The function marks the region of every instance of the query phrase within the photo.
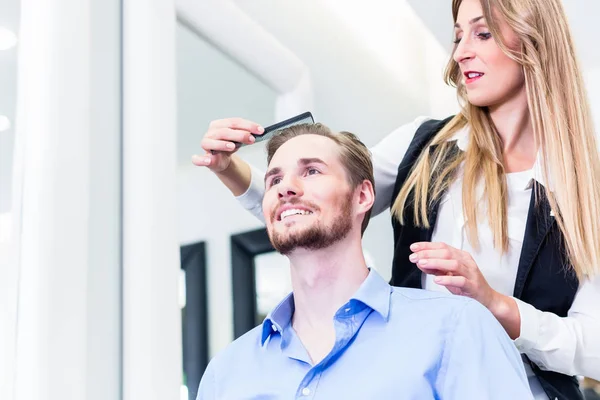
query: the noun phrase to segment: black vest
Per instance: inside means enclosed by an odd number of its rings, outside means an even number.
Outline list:
[[[578,279],[572,271],[565,256],[563,237],[554,218],[550,214],[550,206],[543,190],[538,190],[537,205],[535,199],[536,189],[542,189],[541,184],[535,182],[530,203],[525,232],[513,296],[532,305],[539,310],[551,312],[561,317],[566,317],[578,288]],[[392,216],[395,251],[393,262],[391,285],[404,287],[421,288],[421,272],[408,258],[411,253],[409,246],[415,242],[431,240],[437,218],[439,200],[427,211],[431,229],[418,228],[413,225],[414,210],[409,206],[405,207],[404,214],[406,225],[402,225]],[[422,151],[426,149],[431,139],[450,121],[451,117],[442,121],[433,120],[425,122],[417,131],[399,167],[392,199],[393,204],[401,188]],[[558,373],[540,370],[533,362],[528,360],[543,388],[551,400],[584,400],[576,378]],[[405,204],[411,204],[410,198]],[[433,147],[429,147],[429,151],[433,151]],[[455,151],[459,151],[455,144]]]

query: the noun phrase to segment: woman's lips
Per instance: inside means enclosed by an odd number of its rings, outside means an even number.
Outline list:
[[[484,76],[484,73],[483,73],[476,71],[468,71],[464,73],[465,79],[465,84],[469,84],[474,82],[478,80]]]

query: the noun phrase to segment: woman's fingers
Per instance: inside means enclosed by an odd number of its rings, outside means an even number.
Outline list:
[[[425,250],[433,250],[446,248],[451,247],[446,244],[447,243],[439,242],[414,242],[410,247],[410,248],[413,252]]]
[[[440,249],[419,251],[414,253],[409,256],[409,261],[416,262],[420,260],[427,259],[453,259],[457,258],[453,251],[449,248],[442,248]]]
[[[255,142],[254,136],[246,131],[236,130],[225,128],[221,128],[221,129],[210,131],[206,134],[201,143],[201,147],[207,152],[216,151],[232,151],[236,150],[236,143],[242,143],[251,144]]]
[[[239,118],[225,118],[227,119],[213,120],[209,125],[209,131],[223,128],[235,130],[240,130],[256,134],[260,134],[264,133],[264,128],[258,124],[254,122],[245,119]]]
[[[209,166],[211,162],[211,158],[209,154],[205,155],[193,155],[192,158],[192,163],[197,166]]]
[[[461,274],[461,269],[460,263],[456,260],[434,259],[422,259],[416,262],[417,267],[426,273],[434,275],[445,275],[450,274],[454,275]]]
[[[444,286],[450,288],[455,288],[459,289],[464,290],[468,281],[464,276],[450,276],[447,275],[443,276],[436,276],[433,281],[439,285]]]

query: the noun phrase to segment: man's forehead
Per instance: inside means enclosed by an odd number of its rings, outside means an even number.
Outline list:
[[[269,166],[275,166],[275,164],[288,163],[299,163],[303,160],[310,159],[319,159],[328,163],[334,163],[339,160],[339,145],[331,139],[327,137],[317,135],[307,134],[290,139],[286,142],[274,153]]]

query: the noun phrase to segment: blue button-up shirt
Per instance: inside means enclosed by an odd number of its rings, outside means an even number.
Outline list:
[[[494,399],[511,400],[532,399],[521,357],[505,331],[488,310],[475,301],[464,297],[413,289],[392,287],[378,274],[373,269],[356,293],[334,316],[336,339],[332,351],[315,366],[291,325],[294,308],[293,295],[289,295],[267,317],[263,323],[235,341],[210,362],[200,384],[197,399],[394,399]]]

